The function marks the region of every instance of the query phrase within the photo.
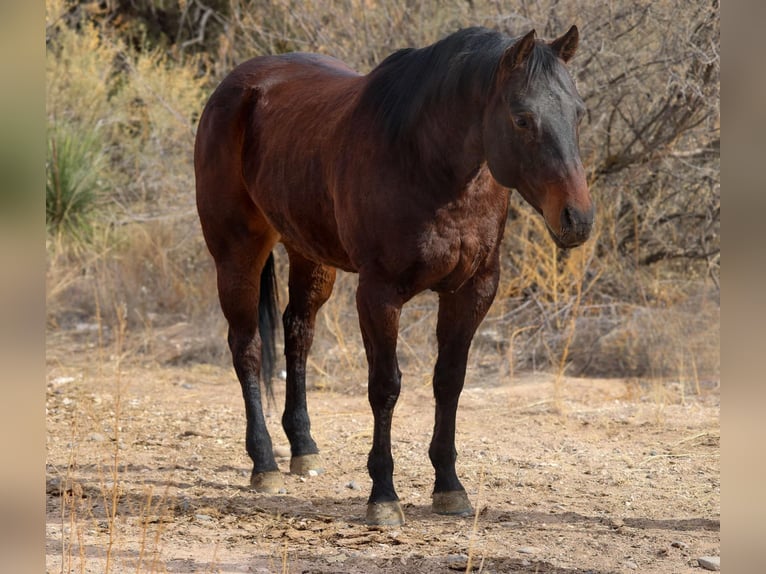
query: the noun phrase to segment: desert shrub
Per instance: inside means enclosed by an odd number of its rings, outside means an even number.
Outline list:
[[[203,247],[195,214],[191,154],[195,123],[206,96],[207,79],[194,59],[179,63],[158,49],[139,50],[126,44],[114,30],[82,15],[73,22],[73,3],[51,0],[47,4],[47,119],[50,133],[46,209],[50,229],[88,227],[92,245],[85,250],[62,238],[48,240],[48,313],[52,325],[92,319],[98,308],[126,304],[129,325],[145,325],[150,317],[160,317],[156,322],[177,320],[179,314],[191,315],[201,306],[193,291],[180,287],[186,280],[205,285],[206,278],[194,276],[195,261],[201,260]],[[207,267],[199,271],[207,277],[213,271]],[[111,319],[105,314],[100,319],[108,323]]]
[[[481,362],[484,350],[505,351],[505,368],[556,369],[574,374],[662,376],[701,370],[718,372],[718,275],[720,267],[720,228],[719,7],[717,1],[587,0],[581,3],[544,0],[507,5],[491,0],[458,1],[364,0],[301,2],[290,0],[143,1],[105,4],[95,13],[84,4],[47,0],[60,11],[48,21],[48,101],[50,125],[66,123],[99,132],[109,167],[103,169],[108,207],[100,215],[112,229],[100,236],[109,238],[76,281],[82,294],[82,277],[89,277],[99,291],[130,302],[134,324],[172,322],[184,317],[205,326],[212,324],[206,313],[218,318],[211,262],[202,243],[194,210],[191,153],[195,123],[206,95],[234,65],[252,56],[296,50],[322,52],[339,58],[364,73],[396,48],[425,45],[462,26],[483,25],[516,35],[533,28],[544,38],[558,36],[575,22],[581,30],[580,48],[570,67],[589,112],[581,127],[581,148],[598,214],[592,241],[566,253],[555,249],[537,215],[514,194],[502,253],[503,275],[498,297],[478,335],[472,362]],[[319,317],[315,346],[320,350],[312,367],[323,381],[363,360],[353,305],[354,276],[339,275],[334,296]],[[403,366],[430,372],[436,297],[418,297],[402,317],[401,353]],[[50,259],[68,268],[72,261],[52,247]],[[66,289],[50,289],[60,304],[66,299]],[[285,261],[279,265],[284,305]],[[70,277],[51,263],[51,276]]]

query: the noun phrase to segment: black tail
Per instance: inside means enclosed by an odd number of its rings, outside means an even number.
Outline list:
[[[279,309],[274,257],[271,252],[261,273],[260,284],[259,311],[259,329],[261,340],[261,378],[270,400],[274,401],[272,380],[274,377],[277,357],[276,352],[276,339],[279,320]]]

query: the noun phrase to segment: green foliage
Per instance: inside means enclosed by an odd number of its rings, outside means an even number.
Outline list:
[[[102,179],[102,171],[106,163],[101,140],[97,131],[74,127],[64,124],[51,129],[48,135],[46,165],[46,225],[50,232],[68,234],[81,239],[87,239],[91,228],[91,217],[100,201],[104,185]]]

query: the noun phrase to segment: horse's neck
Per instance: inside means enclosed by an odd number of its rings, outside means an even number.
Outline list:
[[[468,108],[464,106],[455,105],[451,107],[437,106],[424,110],[421,121],[415,131],[414,143],[418,157],[423,162],[426,173],[432,173],[444,178],[444,185],[458,190],[463,188],[473,177],[485,159],[482,139],[481,110]]]

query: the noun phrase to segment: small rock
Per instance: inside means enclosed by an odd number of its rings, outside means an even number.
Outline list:
[[[525,546],[517,549],[517,553],[518,552],[522,554],[535,554],[540,552],[540,549],[535,547],[529,546]]]
[[[357,483],[353,480],[347,483],[346,483],[345,487],[352,490],[360,490],[360,488]]]
[[[194,389],[194,386],[191,384],[187,383],[183,383],[180,385],[182,389],[190,390]]]
[[[213,519],[210,515],[202,514],[195,514],[194,516],[196,520],[204,522],[208,522],[213,521]]]
[[[637,570],[638,568],[638,566],[635,562],[631,561],[625,561],[624,564],[626,567],[632,570]]]
[[[455,555],[448,555],[446,558],[447,566],[450,570],[465,571],[468,565],[468,556],[461,554]]]
[[[307,474],[311,477],[315,477],[319,475],[319,473],[318,471],[314,469],[310,469]]]
[[[704,557],[700,557],[697,559],[699,566],[707,570],[714,571],[720,571],[720,557],[708,556]]]
[[[105,436],[99,433],[95,432],[92,433],[88,435],[88,440],[94,442],[103,442],[107,439],[106,438]]]
[[[61,385],[70,383],[75,381],[76,379],[75,377],[69,376],[60,376],[55,378],[51,381],[52,385]]]
[[[672,547],[677,548],[684,550],[688,548],[688,544],[685,543],[681,541],[672,541],[671,544]]]

